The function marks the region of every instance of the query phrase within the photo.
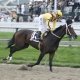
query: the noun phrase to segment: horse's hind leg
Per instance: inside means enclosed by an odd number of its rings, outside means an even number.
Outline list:
[[[12,56],[14,52],[27,48],[28,48],[29,44],[28,44],[24,46],[15,46],[15,45],[10,47],[10,53],[7,59],[9,59],[11,61],[12,60]]]
[[[10,49],[10,53],[8,57],[6,58],[9,59],[11,62],[12,58],[13,53],[17,51],[17,48],[15,46],[11,46]]]
[[[32,67],[36,65],[40,64],[40,63],[43,58],[45,54],[41,53],[39,56],[39,57],[36,63],[35,64],[31,64],[27,66],[29,67]]]

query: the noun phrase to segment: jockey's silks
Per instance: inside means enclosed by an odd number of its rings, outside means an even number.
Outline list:
[[[53,16],[52,15],[51,13],[44,13],[46,14],[42,14],[43,18],[46,22],[47,26],[48,24],[49,29],[54,30],[56,26],[56,20],[54,20],[56,15],[55,14],[54,12]],[[51,28],[50,25],[49,27],[50,21],[52,17],[54,21],[53,20],[53,24]]]

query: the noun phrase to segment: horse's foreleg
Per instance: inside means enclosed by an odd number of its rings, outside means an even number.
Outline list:
[[[52,62],[54,55],[53,53],[49,53],[49,62],[50,70],[52,73]]]
[[[41,53],[39,56],[39,57],[36,63],[35,64],[31,64],[27,66],[29,67],[32,67],[36,65],[40,64],[40,63],[43,58],[45,54]]]

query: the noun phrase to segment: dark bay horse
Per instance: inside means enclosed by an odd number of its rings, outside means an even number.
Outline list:
[[[12,38],[9,42],[8,44],[8,48],[10,48],[10,53],[8,59],[10,59],[11,60],[13,53],[22,49],[30,47],[28,46],[30,45],[35,48],[39,50],[40,50],[40,54],[38,59],[36,63],[35,64],[31,64],[27,66],[30,67],[32,67],[39,64],[45,55],[45,54],[49,54],[49,61],[50,71],[52,71],[52,62],[55,52],[57,49],[59,45],[60,40],[62,39],[65,34],[66,34],[73,37],[74,38],[76,38],[77,35],[76,34],[74,31],[74,29],[70,26],[72,25],[68,24],[66,25],[62,25],[60,26],[55,30],[53,32],[49,31],[47,32],[47,36],[44,36],[42,41],[38,42],[30,41],[31,36],[33,32],[32,30],[21,30],[15,33]]]

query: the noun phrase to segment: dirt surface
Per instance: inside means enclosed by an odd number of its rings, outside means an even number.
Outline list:
[[[0,64],[0,80],[80,80],[80,68],[76,68],[62,67],[53,67],[53,72],[51,72],[49,71],[49,67],[44,65],[42,67],[41,65],[33,67],[32,69],[25,70],[21,70],[19,69],[23,66],[21,65],[7,64]]]

